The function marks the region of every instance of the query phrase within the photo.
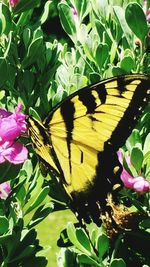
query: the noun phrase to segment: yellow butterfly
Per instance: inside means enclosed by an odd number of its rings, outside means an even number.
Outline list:
[[[28,121],[29,127],[29,132],[35,151],[39,156],[47,165],[59,178],[70,200],[72,209],[78,212],[80,218],[84,218],[88,223],[91,217],[96,222],[99,216],[99,206],[103,207],[108,192],[112,190],[113,185],[118,182],[116,173],[114,175],[114,168],[119,165],[118,159],[116,153],[119,147],[123,146],[135,125],[137,119],[146,105],[150,94],[150,78],[145,75],[137,74],[111,78],[81,89],[69,96],[52,110],[43,123],[29,117]]]

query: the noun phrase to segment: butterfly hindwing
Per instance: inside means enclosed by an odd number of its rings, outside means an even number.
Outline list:
[[[59,173],[60,178],[67,193],[73,201],[79,204],[88,202],[92,207],[92,202],[97,200],[104,201],[107,193],[117,181],[114,176],[113,169],[118,163],[116,152],[125,142],[127,138],[130,134],[138,118],[145,106],[149,98],[150,88],[150,81],[148,77],[144,75],[128,75],[102,81],[94,85],[81,89],[70,96],[63,101],[48,115],[43,124],[36,125],[32,119],[31,120],[34,125],[29,125],[35,129],[30,132],[32,140],[36,148],[38,139],[40,140],[40,146],[36,151],[49,165]],[[38,132],[35,139],[32,132]],[[44,130],[45,136],[43,134]]]

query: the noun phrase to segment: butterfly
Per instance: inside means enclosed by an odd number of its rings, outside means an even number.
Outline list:
[[[121,167],[116,153],[120,147],[124,145],[126,140],[131,133],[137,121],[149,99],[150,93],[150,77],[140,74],[134,74],[110,78],[87,87],[81,89],[69,96],[55,107],[48,115],[42,123],[29,116],[28,120],[29,134],[35,151],[43,162],[44,161],[50,172],[54,173],[58,177],[60,182],[68,197],[71,209],[87,222],[99,220],[99,210],[105,206],[107,193],[112,191],[113,186],[119,182],[120,183],[119,175],[121,171]],[[118,173],[113,172],[118,165]]]

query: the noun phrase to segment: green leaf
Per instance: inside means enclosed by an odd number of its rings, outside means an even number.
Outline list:
[[[113,76],[118,76],[126,74],[125,73],[125,71],[119,67],[113,66],[112,71]]]
[[[24,228],[21,232],[21,239],[20,239],[23,245],[26,246],[30,244],[33,244],[35,242],[37,235],[37,231],[34,229],[28,230],[30,229]],[[18,253],[16,252],[15,252],[16,254]]]
[[[97,241],[100,235],[106,234],[105,233],[105,231],[102,225],[100,227],[98,226],[94,223],[91,223],[86,226],[87,227],[87,231],[89,232],[90,239],[91,241],[94,245],[95,247],[95,244],[97,249]]]
[[[142,142],[139,130],[138,129],[134,129],[132,132],[132,133],[128,139],[127,138],[126,145],[128,150],[131,151],[133,146],[134,148],[135,146],[142,150]]]
[[[39,54],[39,50],[40,52],[43,44],[43,38],[41,37],[38,38],[33,40],[29,46],[28,49],[27,54],[23,61],[22,62],[22,68],[26,68],[38,60]]]
[[[139,226],[142,228],[146,230],[146,229],[150,229],[150,218],[149,218],[147,219],[146,219],[140,222]]]
[[[30,202],[30,207],[26,210],[26,214],[30,212],[34,209],[38,207],[42,202],[48,194],[49,192],[49,187],[47,186],[48,187],[43,187],[45,188],[41,189],[41,192],[37,195],[38,196],[34,198],[36,199],[31,203]]]
[[[123,259],[115,259],[111,262],[110,267],[126,267],[126,264]]]
[[[87,264],[89,266],[98,267],[102,267],[102,265],[97,262],[91,257],[87,255],[83,254],[78,254],[80,255],[77,255],[78,260],[80,264]]]
[[[66,98],[68,94],[67,93],[64,89],[63,91],[63,88],[57,88],[60,89],[56,91],[58,92],[54,95],[52,100],[53,106],[56,106],[59,102],[60,104],[61,100],[65,98],[65,96]]]
[[[144,156],[143,167],[144,165],[146,169],[144,173],[146,178],[146,179],[150,181],[150,151],[148,151]]]
[[[35,77],[33,73],[34,72],[28,71],[30,70],[25,70],[23,73],[22,77],[22,81],[26,90],[27,94],[30,95],[31,95],[32,90],[35,82]]]
[[[78,241],[76,237],[76,230],[74,224],[71,222],[70,221],[67,225],[67,234],[70,240],[75,246],[78,245],[79,242]]]
[[[150,132],[146,137],[145,139],[143,151],[144,155],[148,152],[149,152],[150,148]]]
[[[91,72],[93,73],[89,73],[90,80],[91,84],[93,84],[98,82],[102,79],[101,78],[100,74],[96,72]]]
[[[5,96],[5,91],[4,90],[0,90],[0,101],[2,101],[2,100]]]
[[[17,198],[22,205],[23,206],[25,202],[27,192],[24,185],[21,183],[15,188],[14,193],[13,195]],[[20,188],[19,186],[20,184]]]
[[[36,111],[36,110],[31,107],[29,109],[29,115],[34,117],[36,119],[40,121],[41,121],[41,119],[39,115]]]
[[[40,256],[36,256],[36,258],[34,257],[30,258],[30,266],[29,267],[37,266],[40,267],[48,267],[48,262],[47,258],[43,256],[44,257]],[[23,264],[23,267],[26,267],[26,261],[24,266]]]
[[[23,175],[23,176],[27,176],[27,182],[31,177],[31,176],[33,173],[33,167],[31,162],[28,158],[23,164],[23,165],[20,171],[20,176]]]
[[[27,10],[32,9],[36,7],[40,4],[40,0],[31,0],[25,1],[27,0],[23,0],[19,1],[19,3],[14,7],[13,12],[14,14],[21,13]]]
[[[143,152],[137,147],[133,147],[131,151],[131,162],[134,167],[138,173],[140,171],[142,166],[143,160],[144,159]]]
[[[74,263],[76,262],[76,253],[72,250],[64,248],[61,248],[57,257],[58,266],[65,267],[72,267],[70,266],[74,267]]]
[[[23,32],[23,39],[26,50],[30,42],[31,38],[31,29],[27,28],[25,28]]]
[[[7,79],[8,79],[8,72],[6,59],[4,57],[0,57],[0,87],[2,87]]]
[[[125,13],[124,9],[120,6],[116,6],[118,5],[114,6],[113,7],[114,11],[120,24],[120,28],[121,27],[126,38],[128,43],[129,43],[131,48],[132,48],[131,36],[131,32],[130,28],[129,28],[127,23],[125,19]]]
[[[78,73],[77,73],[73,75],[71,81],[71,86],[69,92],[69,94],[74,92],[78,89],[85,87],[87,84],[87,77],[82,75]],[[67,97],[63,95],[63,99],[65,97]]]
[[[0,167],[0,183],[10,180],[15,179],[19,173],[19,172],[21,168],[22,164],[18,164],[16,165],[6,162],[7,163],[2,163]]]
[[[64,29],[67,34],[73,36],[76,32],[75,21],[74,21],[71,7],[65,3],[61,3],[58,5],[60,20],[62,25]]]
[[[0,235],[2,235],[7,232],[8,232],[9,227],[9,223],[8,219],[4,216],[0,216]]]
[[[47,217],[52,211],[53,213],[54,207],[53,203],[51,203],[49,204],[48,202],[48,205],[41,206],[37,209],[32,218],[30,222],[29,223],[29,228],[33,228],[34,227]]]
[[[36,247],[33,245],[28,245],[22,252],[21,250],[19,254],[18,252],[18,256],[14,257],[12,258],[14,259],[9,260],[10,264],[15,263],[15,261],[16,261],[26,258],[28,256],[29,257],[35,253],[36,251]]]
[[[126,8],[125,13],[125,17],[128,24],[130,28],[137,37],[138,37],[143,43],[146,36],[147,36],[148,28],[147,24],[146,17],[142,8],[139,4],[135,3],[129,3],[127,7]]]
[[[80,18],[80,22],[82,22],[82,21],[87,14],[88,14],[89,10],[88,6],[89,8],[89,2],[88,0],[84,0],[80,1],[79,0],[75,0],[75,6],[77,10],[77,13],[79,14],[77,14]]]
[[[45,4],[43,13],[40,19],[40,23],[43,24],[48,18],[49,13],[50,9],[50,6],[52,2],[51,0],[49,2],[48,0]]]
[[[59,239],[57,241],[57,246],[60,247],[67,247],[72,246],[72,244],[69,239],[67,235],[67,233],[66,228],[62,230],[60,234]]]
[[[51,178],[53,178],[49,181],[48,185],[49,184],[50,189],[49,196],[55,200],[60,202],[64,202],[67,201],[67,197],[65,191],[64,193],[64,189],[60,186],[60,183],[58,187],[58,181],[57,183],[56,177],[53,177],[55,176],[51,174]],[[62,207],[62,203],[58,203],[61,204]]]
[[[130,73],[132,69],[133,70],[135,67],[135,63],[132,57],[128,56],[126,56],[121,60],[120,64],[121,68],[127,73]]]
[[[11,235],[14,227],[14,225],[16,225],[21,218],[22,216],[23,218],[22,210],[18,210],[20,211],[18,212],[15,207],[16,203],[12,203],[9,208],[9,215],[10,231]]]
[[[110,63],[114,64],[114,61],[117,55],[118,51],[117,45],[115,41],[113,41],[110,48]],[[118,68],[118,66],[113,67],[116,68]]]
[[[43,185],[43,181],[44,179],[39,170],[39,167],[38,169],[37,167],[32,180],[30,178],[30,182],[31,182],[27,193],[29,194],[31,203],[35,200],[35,198],[39,193],[40,192]],[[27,203],[27,206],[29,206],[29,203]]]
[[[3,33],[8,34],[10,32],[11,28],[11,14],[9,9],[8,6],[7,6],[2,3],[0,3],[0,31],[1,35]]]
[[[7,78],[7,82],[10,84],[10,88],[13,88],[14,86],[14,85],[16,78],[16,66],[12,66],[12,65],[7,63],[7,73],[8,77]]]
[[[109,242],[108,237],[104,234],[103,234],[99,236],[97,240],[97,249],[99,253],[99,258],[100,256],[101,260],[104,255],[109,249]]]
[[[91,255],[91,252],[90,254],[89,250],[86,249],[87,243],[84,248],[84,244],[80,243],[80,242],[82,238],[80,240],[79,233],[76,234],[76,229],[73,224],[74,223],[69,222],[71,223],[68,223],[67,228],[67,234],[69,238],[69,240],[73,243],[75,247],[84,253],[89,254],[87,255]],[[85,236],[83,233],[84,237],[85,239]],[[83,231],[82,228],[81,231]],[[77,236],[78,234],[78,238]],[[78,239],[79,237],[79,241]],[[80,234],[81,236],[81,233]]]
[[[92,252],[92,249],[91,244],[89,240],[89,238],[85,232],[82,228],[77,228],[76,231],[76,236],[78,240],[83,247],[87,250],[91,252]]]
[[[100,70],[101,70],[102,66],[104,68],[105,61],[106,62],[109,58],[109,49],[107,44],[100,43],[97,48],[96,51],[95,59],[97,63]]]
[[[13,234],[8,231],[9,232],[0,236],[0,243],[3,247],[3,243],[4,244],[8,243],[7,244],[10,242],[12,235]]]
[[[112,41],[112,40],[110,36],[106,27],[105,28],[105,24],[104,24],[99,20],[96,19],[95,22],[96,29],[99,37],[100,38],[100,42],[105,43],[109,46],[107,47],[111,47]]]

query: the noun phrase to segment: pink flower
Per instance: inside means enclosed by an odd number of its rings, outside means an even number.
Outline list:
[[[120,177],[125,187],[128,188],[132,189],[136,192],[140,193],[144,193],[150,190],[150,182],[149,182],[142,176],[133,177],[133,176],[128,173],[125,169],[124,167]],[[121,151],[120,150],[117,152],[118,158],[121,164],[123,164],[123,155]],[[128,158],[127,156],[126,161],[130,167],[131,164],[131,161],[129,156]]]
[[[2,109],[0,109],[0,163],[5,163],[3,162],[8,161],[14,164],[19,164],[24,162],[27,158],[27,154],[28,154],[27,150],[23,145],[23,144],[16,142],[15,139],[19,137],[21,134],[25,132],[27,128],[26,125],[25,117],[26,117],[21,111],[22,105],[20,104],[19,103],[14,113],[7,112],[6,110]]]
[[[7,141],[6,142],[0,145],[0,163],[4,163],[6,161],[12,162],[10,163],[17,165],[15,164],[20,164],[24,162],[27,159],[28,153],[27,149],[21,143],[15,142],[17,143],[13,143],[10,141],[11,142]]]
[[[0,198],[2,199],[6,199],[9,194],[10,194],[11,190],[11,188],[8,182],[3,182],[5,183],[0,184]]]
[[[118,150],[117,155],[118,157],[118,159],[122,165],[123,163],[123,155],[121,150]],[[130,157],[128,156],[127,155],[126,160],[127,164],[130,165],[131,165]]]
[[[144,177],[140,176],[139,176],[135,178],[134,177],[134,182],[133,189],[137,192],[142,193],[146,192],[150,190],[150,184]]]
[[[18,4],[20,0],[9,0],[11,6],[14,7]]]
[[[134,190],[136,192],[140,193],[144,193],[150,190],[150,184],[143,176],[139,176],[135,177],[131,176],[124,168],[121,174],[121,180],[123,181],[124,185],[126,188],[130,188]]]
[[[0,141],[4,141],[2,142],[9,141],[13,141],[23,133],[25,132],[27,128],[26,129],[25,115],[22,113],[20,111],[23,105],[19,104],[18,105],[15,112],[16,113],[10,113],[3,109],[0,109]]]

